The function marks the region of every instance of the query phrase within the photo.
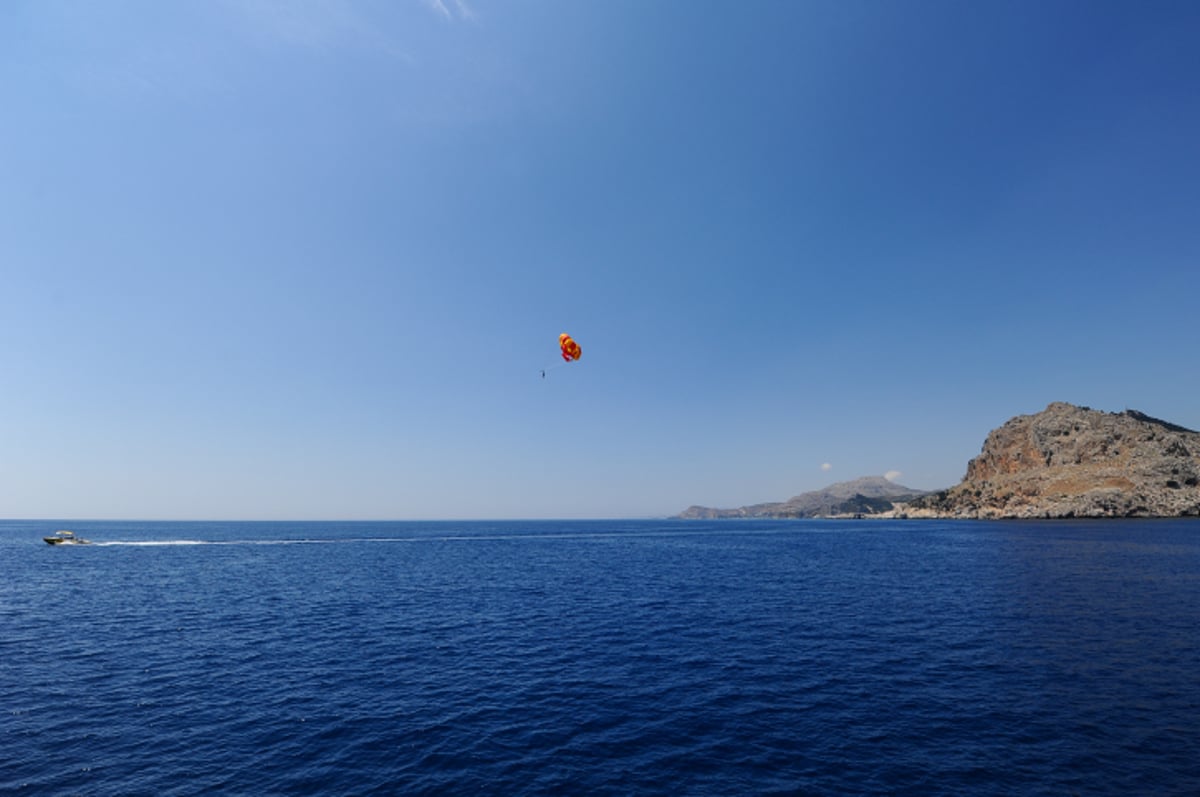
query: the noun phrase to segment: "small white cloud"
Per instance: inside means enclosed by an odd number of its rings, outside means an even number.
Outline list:
[[[895,470],[891,470],[884,474],[884,478],[892,482],[896,481],[901,475],[902,477],[902,472]]]
[[[476,16],[474,12],[467,4],[464,0],[456,0],[456,4],[460,17],[465,20],[472,21],[476,19]]]
[[[467,4],[464,0],[454,0],[452,9],[444,0],[421,0],[430,9],[446,20],[460,19],[470,21],[474,20],[476,16],[474,12]]]
[[[354,48],[411,61],[411,56],[395,44],[378,18],[361,4],[356,5],[335,0],[225,0],[225,4],[250,25],[253,32],[288,45],[320,52]],[[424,3],[436,12],[450,14],[439,0]]]
[[[449,19],[451,15],[448,9],[442,1],[443,0],[423,0],[424,4],[444,18]]]
[[[825,472],[832,470],[832,464],[827,462],[820,465],[820,469]]]

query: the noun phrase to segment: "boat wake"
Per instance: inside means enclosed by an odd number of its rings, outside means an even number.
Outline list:
[[[182,546],[225,546],[248,545],[285,545],[308,544],[324,544],[342,542],[359,542],[363,540],[305,540],[297,539],[295,540],[164,540],[142,541],[111,541],[91,543],[98,546],[155,547]]]
[[[391,537],[300,538],[286,539],[199,540],[195,539],[160,540],[114,540],[90,543],[95,546],[158,547],[183,546],[256,546],[394,543],[471,542],[512,541],[588,540],[671,536],[676,537],[693,536],[687,532],[654,533],[628,532],[585,532],[581,533],[504,534],[474,534]]]
[[[91,544],[102,547],[123,546],[150,547],[202,545],[227,544],[227,543],[198,540],[164,540],[160,541],[115,541],[95,542]]]
[[[256,546],[409,543],[473,543],[480,542],[628,540],[638,538],[674,538],[703,537],[712,533],[711,529],[703,528],[635,531],[588,531],[492,533],[422,534],[403,536],[340,537],[314,537],[212,540],[194,539],[147,540],[111,540],[90,543],[97,546],[158,547],[185,546]],[[744,535],[772,535],[796,533],[796,526],[739,529],[737,533]],[[813,526],[809,531],[823,532],[828,530]]]

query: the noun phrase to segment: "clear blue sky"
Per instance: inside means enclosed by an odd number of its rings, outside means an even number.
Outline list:
[[[1200,4],[1193,2],[691,2],[687,1],[501,2],[491,0],[14,2],[0,7],[0,516],[63,518],[410,518],[607,517],[673,514],[692,503],[725,506],[780,499],[839,480],[897,470],[910,487],[954,485],[992,427],[1059,399],[1110,411],[1131,408],[1200,429]],[[563,330],[582,344],[582,361],[549,371]]]

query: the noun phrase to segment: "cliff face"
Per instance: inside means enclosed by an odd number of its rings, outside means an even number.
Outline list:
[[[758,504],[732,509],[718,509],[693,505],[676,517],[687,519],[748,518],[806,518],[856,514],[874,514],[891,510],[896,502],[909,501],[925,493],[892,482],[883,477],[864,477],[853,481],[841,482],[819,490],[801,494],[782,502]]]
[[[982,518],[1167,517],[1200,515],[1200,433],[1132,411],[1105,413],[1064,403],[1052,403],[1040,414],[1015,417],[988,435],[980,455],[969,463],[964,481],[950,490],[916,499],[909,505],[914,514],[926,516]]]

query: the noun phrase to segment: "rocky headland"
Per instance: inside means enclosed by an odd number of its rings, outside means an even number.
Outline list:
[[[894,517],[987,519],[1026,518],[1200,517],[1200,433],[1132,410],[1112,414],[1056,401],[1037,414],[1016,416],[988,434],[980,454],[968,463],[966,475],[957,486],[937,492],[924,492],[893,483],[882,477],[869,477],[835,485],[778,502],[722,510],[693,505],[677,517],[689,519],[739,518]]]
[[[911,517],[997,518],[1200,517],[1200,433],[1130,410],[1113,414],[1056,401],[1039,414],[1016,416],[989,434],[978,457],[970,461],[964,481],[950,489],[918,498],[901,508]]]

